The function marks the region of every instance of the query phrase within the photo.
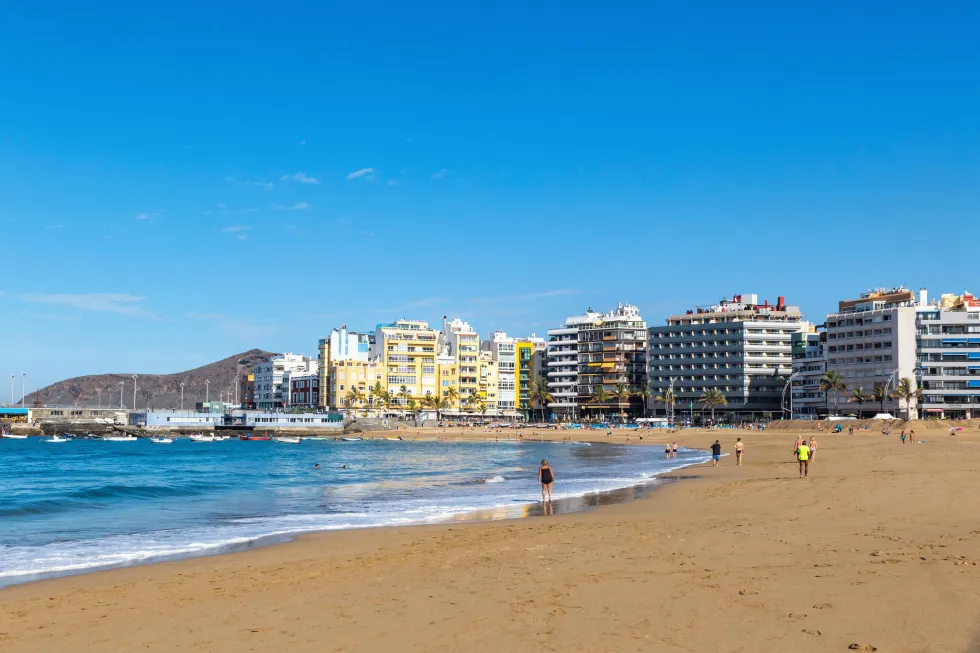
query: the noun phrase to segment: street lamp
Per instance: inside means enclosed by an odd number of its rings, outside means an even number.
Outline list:
[[[123,409],[124,407],[124,400],[123,396],[124,388],[124,381],[120,381],[119,385],[120,387],[120,408]]]
[[[27,373],[23,371],[22,376],[22,391],[21,408],[25,408],[25,392]]]
[[[205,380],[206,392],[206,403],[209,403],[209,386],[210,382],[209,380]]]
[[[180,381],[179,385],[180,389],[180,407],[182,411],[184,407],[184,389],[185,383]]]
[[[133,398],[133,409],[135,412],[136,408],[137,384],[138,375],[134,374],[132,377],[134,381]]]
[[[799,376],[800,372],[793,372],[787,379],[782,392],[781,403],[781,411],[786,412],[785,401],[785,397],[787,390],[791,387],[791,383],[793,379]],[[793,396],[790,390],[789,412],[791,421],[793,418]]]
[[[10,404],[11,408],[14,404],[14,383],[16,376],[16,374],[12,374],[10,377],[11,381],[11,397],[9,406]]]
[[[674,405],[676,401],[673,390],[676,377],[671,377],[669,384],[670,401],[667,406],[668,410],[668,422],[670,426],[674,426]]]

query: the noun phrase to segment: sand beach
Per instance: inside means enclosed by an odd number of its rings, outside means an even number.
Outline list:
[[[738,436],[746,442],[745,465],[737,467],[731,454],[716,469],[707,464],[673,473],[682,478],[636,499],[581,512],[515,519],[336,532],[303,536],[292,542],[232,554],[155,564],[44,581],[0,589],[0,650],[9,653],[45,651],[459,651],[980,651],[980,530],[976,492],[980,484],[980,433],[974,426],[952,436],[943,428],[916,427],[916,444],[906,444],[875,429],[848,434],[817,433],[819,448],[808,479],[801,481],[791,452],[797,431],[686,431],[666,437],[689,447],[706,448],[718,438],[729,455]],[[514,437],[517,433],[450,430],[417,435],[444,438]],[[562,438],[568,431],[525,432],[527,438]],[[644,445],[662,446],[665,434],[645,434]]]

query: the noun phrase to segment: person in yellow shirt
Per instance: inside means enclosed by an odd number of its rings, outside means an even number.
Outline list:
[[[796,453],[799,461],[800,478],[805,478],[808,473],[808,467],[810,456],[810,449],[807,445],[807,443],[804,439],[801,444],[797,449]]]

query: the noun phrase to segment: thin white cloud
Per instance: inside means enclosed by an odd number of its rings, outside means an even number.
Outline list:
[[[394,186],[399,185],[399,182],[395,180],[389,180],[386,182],[388,186]]]
[[[261,211],[257,208],[232,209],[222,202],[217,205],[217,213],[224,216],[253,213]],[[203,214],[206,215],[211,215],[213,211],[208,211]]]
[[[446,168],[442,168],[437,172],[432,174],[431,177],[433,179],[440,179],[444,178],[448,171]]]
[[[290,181],[303,184],[321,184],[317,179],[307,175],[301,171],[290,175],[283,175],[281,178],[282,181]]]
[[[359,235],[370,238],[374,238],[376,234],[374,233],[376,232],[368,231],[361,231],[357,234]]]
[[[361,178],[363,178],[366,180],[374,180],[376,172],[374,168],[362,168],[347,175],[347,179],[350,180]]]
[[[112,293],[95,293],[73,294],[61,293],[59,294],[24,294],[17,296],[20,300],[32,303],[57,306],[62,306],[86,311],[112,313],[136,317],[153,317],[142,305],[145,298],[128,294]]]
[[[51,231],[60,230],[64,228],[64,224],[55,224],[51,225],[48,225],[44,227],[47,230]]]
[[[149,212],[140,212],[133,216],[135,220],[144,222],[148,224],[153,224],[158,217],[163,214],[163,209],[159,209]]]
[[[290,211],[305,210],[310,208],[310,204],[305,202],[300,202],[290,205],[275,205],[272,209],[279,211]]]
[[[242,185],[257,187],[267,191],[271,191],[275,188],[275,184],[271,182],[260,180],[241,180],[226,176],[225,181],[231,183]]]
[[[233,225],[224,227],[221,231],[225,233],[235,233],[247,231],[251,229],[251,227],[246,225]]]
[[[213,323],[216,327],[239,340],[252,342],[257,339],[271,335],[278,330],[278,326],[270,325],[254,324],[240,318],[220,313],[188,313],[183,316],[187,320]]]
[[[237,236],[237,240],[244,241],[242,240],[247,240],[247,235],[243,234]]]
[[[301,140],[296,144],[300,146],[306,145],[307,141],[305,140]]]

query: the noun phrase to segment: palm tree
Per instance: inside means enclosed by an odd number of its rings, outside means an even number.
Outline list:
[[[862,411],[863,403],[872,398],[865,394],[862,387],[859,386],[852,390],[851,395],[848,401],[858,403],[859,409],[858,417],[862,417]]]
[[[420,408],[419,403],[413,398],[409,398],[406,403],[406,406],[409,412],[413,414],[416,427],[418,427],[418,415]]]
[[[871,398],[880,402],[880,413],[884,413],[884,403],[890,397],[884,385],[876,385],[873,390]]]
[[[832,392],[834,399],[834,413],[837,414],[838,410],[838,391],[847,391],[847,386],[842,376],[837,372],[832,370],[827,372],[821,380],[819,386],[821,391],[826,392]]]
[[[612,394],[616,399],[621,412],[625,416],[629,404],[629,400],[632,394],[628,384],[624,382],[619,382],[615,384]]]
[[[459,394],[455,386],[450,386],[444,391],[443,396],[444,394],[443,400],[445,403],[445,408],[448,408],[455,404],[459,398]]]
[[[648,407],[647,405],[650,398],[654,396],[654,391],[648,382],[644,381],[633,394],[642,400],[642,414],[645,419],[647,416]]]
[[[486,413],[488,409],[488,407],[486,403],[481,400],[478,409],[481,414],[483,419],[485,420]]]
[[[400,401],[400,405],[405,405],[412,396],[408,389],[406,385],[401,385],[397,393],[397,397]]]
[[[375,392],[375,405],[382,413],[382,417],[384,417],[385,413],[384,409],[390,406],[392,398],[390,393],[386,390],[382,390],[381,392]]]
[[[721,390],[717,388],[710,388],[705,390],[698,401],[711,410],[711,418],[712,424],[714,424],[715,416],[715,410],[717,406],[727,405],[727,399]]]
[[[600,414],[600,419],[602,414],[601,409],[602,404],[608,403],[611,399],[612,395],[605,389],[603,385],[599,385],[593,392],[589,402],[599,406]]]
[[[911,408],[915,401],[922,397],[922,390],[914,387],[914,381],[910,378],[906,377],[901,379],[892,395],[899,399],[906,402],[906,420],[910,419],[911,412]]]
[[[437,421],[440,420],[441,415],[441,411],[450,406],[450,404],[447,399],[440,398],[430,394],[425,396],[422,401],[423,405],[436,411],[436,415]]]
[[[364,402],[364,395],[357,387],[351,387],[346,394],[346,400],[348,407],[352,410],[356,409],[357,404]]]
[[[547,380],[543,379],[537,379],[530,386],[528,397],[532,404],[538,404],[541,410],[541,415],[542,421],[546,421],[545,414],[545,408],[548,403],[554,402],[554,396],[549,392]]]
[[[480,396],[479,392],[474,392],[466,398],[466,402],[468,407],[478,410],[480,405],[483,401],[482,397]]]

